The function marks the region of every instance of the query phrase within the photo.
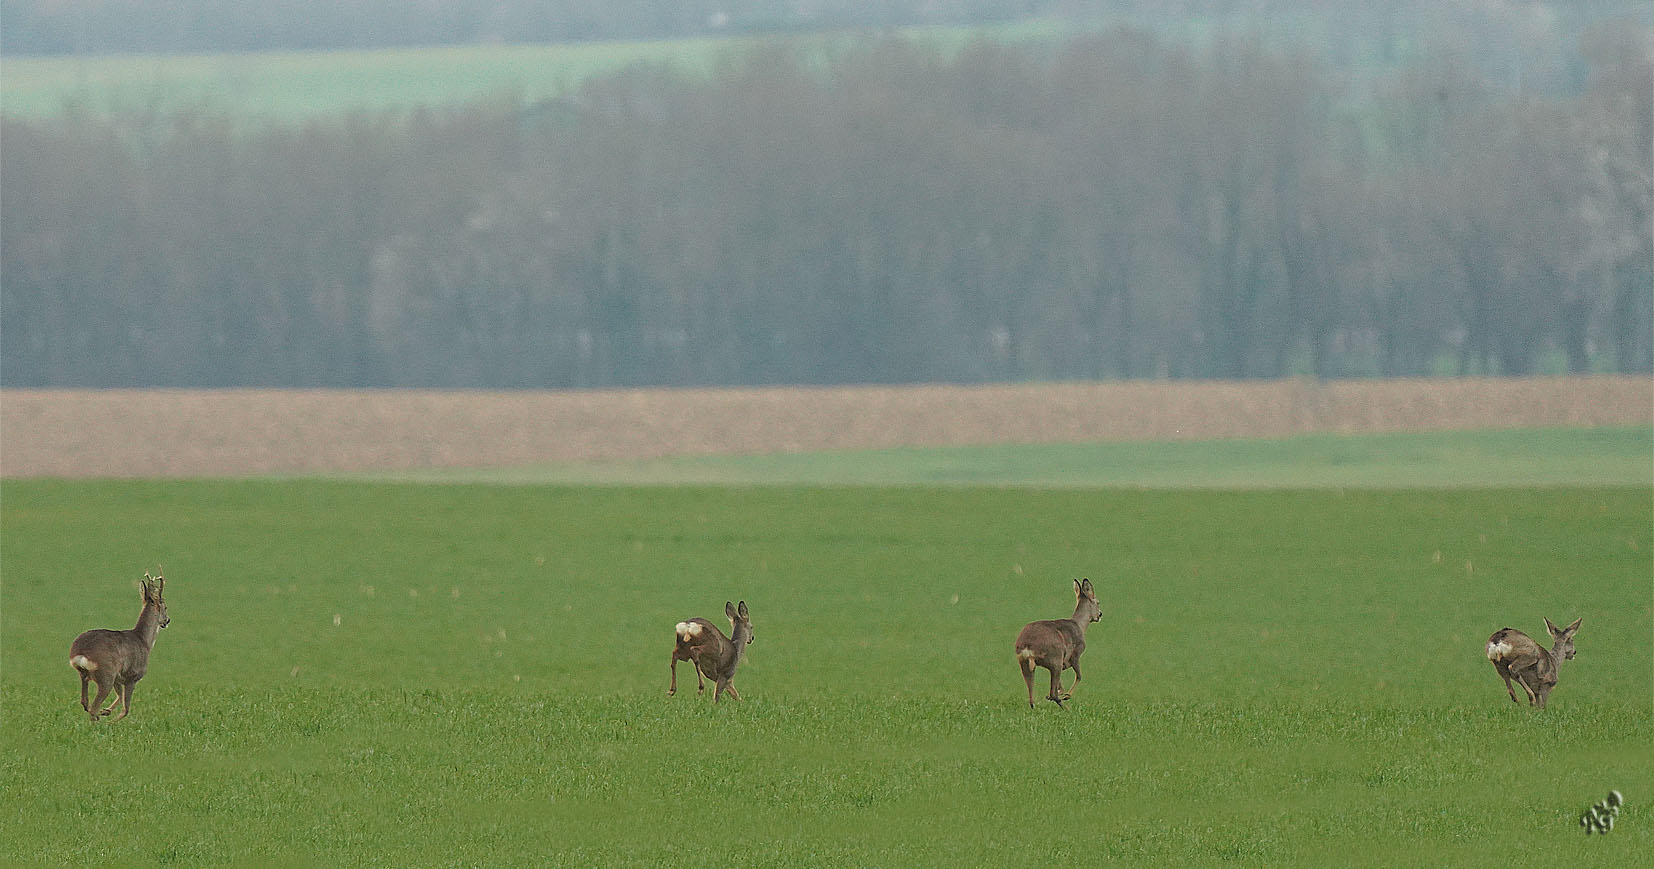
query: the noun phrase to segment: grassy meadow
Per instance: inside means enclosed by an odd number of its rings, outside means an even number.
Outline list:
[[[1643,484],[1461,488],[1122,489],[948,486],[554,486],[303,480],[6,482],[1,497],[0,863],[179,862],[656,865],[697,853],[756,866],[1143,863],[1625,863],[1654,846],[1654,712],[1651,708],[1651,488]],[[82,714],[66,647],[86,627],[129,627],[138,612],[137,577],[163,564],[171,616],[126,721],[93,725]],[[1105,614],[1089,631],[1084,680],[1069,708],[1028,708],[1009,646],[1022,623],[1071,611],[1071,576],[1097,582]],[[751,606],[756,638],[736,680],[746,702],[711,705],[681,666],[679,696],[665,697],[672,623],[740,598]],[[1542,634],[1544,617],[1585,620],[1548,711],[1512,706],[1480,647],[1503,625]],[[1613,787],[1628,800],[1614,834],[1586,839],[1575,820]]]

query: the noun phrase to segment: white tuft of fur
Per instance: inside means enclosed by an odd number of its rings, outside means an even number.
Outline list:
[[[71,666],[79,670],[94,671],[98,669],[98,665],[95,662],[83,655],[75,655],[70,660]]]
[[[1030,648],[1022,648],[1017,651],[1017,658],[1024,660],[1031,660],[1036,657],[1036,653]]]
[[[1512,647],[1503,641],[1495,642],[1490,641],[1487,646],[1487,655],[1490,660],[1499,660],[1512,651]]]
[[[675,627],[676,635],[682,640],[686,641],[699,636],[702,632],[703,628],[700,624],[686,621],[678,623]]]

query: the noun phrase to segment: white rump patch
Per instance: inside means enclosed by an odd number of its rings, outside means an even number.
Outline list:
[[[697,637],[702,633],[703,626],[697,623],[687,621],[678,623],[675,627],[676,633],[680,639],[687,640]]]
[[[77,669],[89,671],[94,671],[99,668],[95,662],[83,655],[76,655],[70,659],[70,664]]]
[[[1498,642],[1489,642],[1487,646],[1487,655],[1490,660],[1496,660],[1502,658],[1507,654],[1512,651],[1512,647],[1503,641]]]
[[[1036,653],[1030,648],[1022,648],[1017,651],[1017,655],[1018,659],[1031,660],[1036,657]]]

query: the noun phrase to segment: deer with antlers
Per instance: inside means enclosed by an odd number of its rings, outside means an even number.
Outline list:
[[[94,629],[82,633],[72,642],[68,662],[79,673],[81,681],[81,704],[94,722],[111,713],[116,703],[121,701],[123,709],[117,721],[129,715],[133,688],[147,671],[149,655],[160,629],[166,627],[170,621],[163,597],[164,579],[159,569],[153,578],[146,572],[141,583],[143,606],[135,626],[129,630]],[[91,680],[99,684],[95,701],[88,703],[88,684]],[[113,692],[107,707],[103,706],[104,700]]]

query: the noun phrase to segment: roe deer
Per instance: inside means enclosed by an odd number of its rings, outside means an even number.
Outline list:
[[[135,627],[124,631],[96,629],[83,632],[72,642],[68,662],[81,676],[81,704],[94,722],[111,713],[116,702],[123,703],[123,711],[116,720],[122,720],[129,714],[133,687],[146,674],[149,656],[159,630],[171,622],[163,598],[164,579],[159,570],[153,580],[146,571],[141,585],[143,607]],[[96,681],[99,687],[95,701],[88,703],[88,681]],[[106,707],[99,708],[113,690],[116,694]]]
[[[1044,667],[1051,673],[1051,687],[1047,697],[1061,707],[1064,700],[1070,699],[1081,678],[1079,659],[1085,648],[1084,636],[1088,624],[1101,620],[1101,611],[1090,579],[1075,579],[1074,584],[1077,601],[1073,616],[1068,619],[1034,621],[1025,626],[1017,636],[1014,649],[1027,687],[1030,708],[1035,706],[1033,679],[1035,666]],[[1076,674],[1073,685],[1064,693],[1061,684],[1061,672],[1071,667]]]
[[[731,636],[726,637],[716,625],[704,618],[693,618],[678,623],[675,627],[676,642],[671,656],[671,681],[667,695],[672,696],[676,691],[676,664],[681,660],[692,662],[698,676],[698,694],[704,693],[705,678],[710,677],[715,681],[714,702],[719,702],[722,694],[726,692],[737,701],[742,699],[732,683],[736,670],[745,654],[745,647],[753,641],[753,631],[747,606],[742,600],[738,605],[726,601],[725,613],[732,626]]]
[[[1560,661],[1573,659],[1575,655],[1573,638],[1583,619],[1577,619],[1565,628],[1559,628],[1546,617],[1545,624],[1553,642],[1552,649],[1546,650],[1523,632],[1507,627],[1495,632],[1486,642],[1486,655],[1504,681],[1512,701],[1519,703],[1511,684],[1513,678],[1523,687],[1530,704],[1544,709],[1548,696],[1556,685]]]

